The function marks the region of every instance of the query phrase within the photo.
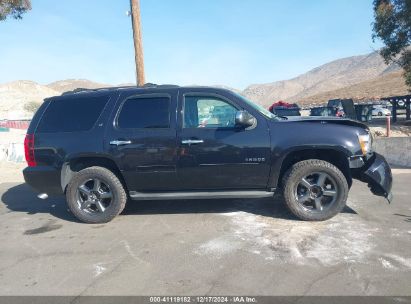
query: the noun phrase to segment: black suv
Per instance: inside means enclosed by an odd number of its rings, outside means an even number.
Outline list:
[[[88,223],[108,222],[122,212],[127,200],[211,199],[224,198],[253,198],[272,197],[275,191],[281,189],[288,207],[294,215],[303,220],[325,220],[343,210],[353,178],[367,182],[373,193],[391,199],[392,176],[390,168],[384,158],[373,151],[371,134],[363,123],[340,118],[310,117],[282,118],[275,115],[233,92],[219,88],[164,86],[151,85],[143,87],[108,88],[65,93],[61,96],[46,99],[33,118],[24,143],[28,166],[24,171],[25,181],[45,197],[50,194],[65,194],[70,209],[77,218]]]

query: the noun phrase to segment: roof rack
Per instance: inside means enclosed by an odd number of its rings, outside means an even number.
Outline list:
[[[136,87],[139,88],[177,88],[181,86],[169,84],[162,84],[160,85],[152,83],[147,83],[140,87]]]
[[[167,84],[159,85],[151,83],[147,83],[142,86],[132,86],[134,85],[126,86],[106,87],[90,89],[88,88],[77,88],[73,90],[62,93],[62,97],[64,95],[74,94],[84,92],[94,92],[108,90],[129,89],[134,88],[138,89],[155,88],[165,88],[163,89],[172,88],[177,88],[180,86],[176,85]]]

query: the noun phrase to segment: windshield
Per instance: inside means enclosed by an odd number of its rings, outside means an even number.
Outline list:
[[[253,108],[266,117],[270,119],[272,119],[276,118],[276,115],[275,115],[263,107],[249,100],[243,96],[237,93],[235,93],[237,97],[238,97],[243,101]]]

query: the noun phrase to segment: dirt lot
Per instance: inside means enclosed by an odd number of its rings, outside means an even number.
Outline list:
[[[395,169],[394,203],[389,205],[381,198],[372,196],[365,185],[355,182],[350,195],[348,206],[341,214],[329,221],[312,223],[297,221],[283,208],[281,197],[275,199],[249,200],[134,202],[129,203],[124,213],[112,222],[104,225],[89,225],[78,223],[68,211],[63,198],[50,198],[44,201],[38,199],[28,186],[22,183],[20,170],[3,164],[0,185],[0,245],[0,295],[155,295],[411,295],[411,218],[410,191],[411,169]]]
[[[390,136],[393,137],[406,137],[411,136],[411,122],[409,121],[405,121],[405,117],[401,117],[397,123],[395,123],[391,124],[391,129]],[[373,133],[376,137],[386,137],[386,118],[384,117],[373,117],[372,123],[368,123],[368,125]]]
[[[4,161],[0,161],[0,183],[9,182],[23,182],[23,178],[22,171],[25,167],[27,163],[16,163]]]

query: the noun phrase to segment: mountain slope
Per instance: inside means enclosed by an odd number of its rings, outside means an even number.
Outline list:
[[[21,81],[15,81],[3,84],[0,84],[0,118],[14,119],[18,118],[31,117],[32,114],[24,110],[24,105],[30,102],[34,102],[39,103],[43,101],[43,99],[51,96],[60,95],[60,93],[52,89],[32,81],[19,80]]]
[[[307,97],[302,98],[300,101],[301,104],[310,103],[324,103],[331,99],[340,98],[350,98],[358,100],[367,99],[378,98],[392,96],[400,96],[408,94],[408,89],[406,85],[401,71],[385,74],[373,79],[369,80],[350,86],[335,90],[324,92]]]
[[[297,102],[306,97],[324,92],[341,88],[356,84],[363,81],[372,79],[390,72],[400,70],[397,66],[393,65],[387,66],[384,62],[382,58],[376,51],[370,54],[339,59],[323,65],[312,70],[293,79],[265,84],[251,85],[243,91],[243,94],[252,100],[266,106],[278,100],[284,100]]]
[[[95,82],[85,79],[66,79],[68,80],[63,80],[54,82],[47,85],[46,86],[51,89],[52,89],[61,93],[74,90],[78,88],[91,89],[106,87],[108,87],[112,85]]]
[[[31,102],[42,103],[45,98],[60,95],[64,92],[73,90],[77,88],[86,88],[91,89],[111,86],[111,85],[99,83],[84,79],[69,79],[67,80],[57,81],[46,85],[42,85],[32,81],[22,80],[15,81],[3,84],[0,84],[0,119],[16,119],[29,118],[34,114],[29,112],[24,109],[25,105]]]

